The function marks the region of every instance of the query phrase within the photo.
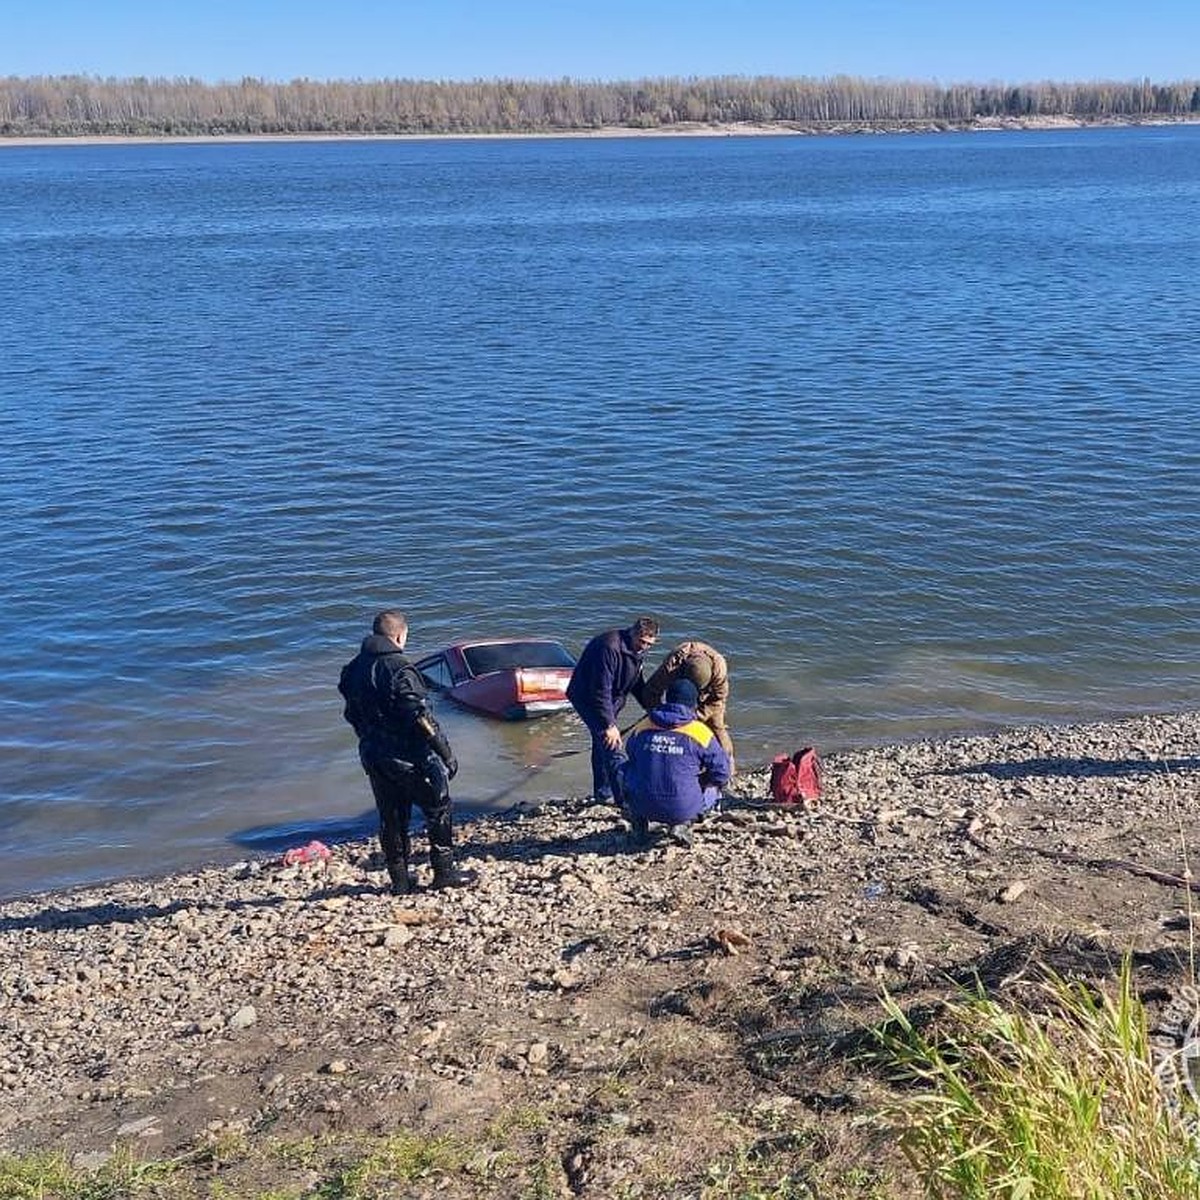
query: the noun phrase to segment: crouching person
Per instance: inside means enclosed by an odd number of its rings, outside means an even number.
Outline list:
[[[689,679],[679,678],[668,685],[662,701],[631,731],[626,744],[627,759],[618,766],[617,775],[621,801],[632,824],[630,840],[637,847],[649,844],[649,824],[653,822],[669,826],[669,836],[680,845],[691,845],[691,823],[718,802],[721,787],[731,778],[730,759],[709,726],[695,717],[699,691]]]
[[[405,895],[417,886],[408,868],[411,855],[410,822],[414,803],[424,815],[429,842],[434,888],[463,887],[470,879],[454,868],[449,783],[457,771],[457,761],[443,732],[427,706],[423,679],[403,652],[408,632],[407,620],[397,611],[379,612],[357,655],[342,669],[338,687],[345,701],[344,715],[359,737],[359,758],[371,785],[380,821],[380,842],[394,895]]]

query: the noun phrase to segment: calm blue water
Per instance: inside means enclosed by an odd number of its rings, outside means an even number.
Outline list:
[[[1200,128],[923,136],[0,147],[0,522],[4,565],[0,617],[0,895],[237,856],[316,832],[371,828],[370,802],[333,684],[377,607],[408,610],[415,650],[463,635],[547,633],[574,645],[645,610],[661,617],[666,645],[699,635],[727,651],[734,671],[734,729],[744,766],[810,741],[826,749],[1025,721],[1061,720],[1200,706],[1200,441]],[[442,709],[463,766],[455,791],[465,811],[587,789],[584,739],[572,718],[505,727]]]

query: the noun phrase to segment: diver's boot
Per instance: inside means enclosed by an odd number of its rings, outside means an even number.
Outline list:
[[[456,868],[453,861],[453,851],[447,848],[436,847],[431,850],[431,861],[433,872],[432,888],[439,890],[469,886],[473,881],[472,877]]]
[[[404,896],[416,891],[417,886],[415,876],[409,872],[407,856],[386,863],[391,885],[391,891],[393,895]]]

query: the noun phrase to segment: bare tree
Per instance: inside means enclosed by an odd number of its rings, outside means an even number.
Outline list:
[[[271,82],[250,77],[234,82],[207,83],[191,78],[101,78],[88,75],[0,79],[0,136],[131,135],[135,136],[247,134],[547,132],[607,128],[651,129],[680,123],[780,125],[792,129],[963,127],[981,119],[1059,116],[1092,122],[1173,118],[1200,119],[1200,80],[1185,80],[1156,84],[1147,79],[1082,83],[1040,81],[1015,85],[872,80],[841,76],[831,78],[734,76],[646,79],[614,82],[563,80],[546,82],[506,79],[466,82],[397,79]]]

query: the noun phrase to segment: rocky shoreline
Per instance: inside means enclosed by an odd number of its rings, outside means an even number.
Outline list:
[[[576,799],[479,819],[459,829],[460,862],[478,876],[472,889],[391,898],[373,841],[335,845],[328,861],[287,867],[269,859],[0,903],[0,1145],[10,1154],[57,1150],[80,1171],[99,1169],[118,1150],[190,1163],[174,1194],[201,1194],[216,1179],[233,1195],[312,1194],[357,1138],[406,1131],[458,1149],[406,1195],[702,1196],[716,1167],[841,1181],[828,1195],[902,1195],[892,1155],[867,1123],[882,1085],[841,1053],[876,1013],[881,988],[912,1004],[973,977],[1000,989],[1037,962],[1104,979],[1128,952],[1168,1034],[1187,1035],[1192,943],[1190,856],[1200,834],[1200,712],[1064,727],[1039,727],[829,755],[822,800],[810,811],[766,808],[766,770],[740,775],[723,810],[699,823],[692,850],[666,843],[635,851],[615,810]],[[301,1143],[329,1148],[303,1157],[279,1149]],[[844,1171],[850,1161],[864,1173],[857,1192]]]

